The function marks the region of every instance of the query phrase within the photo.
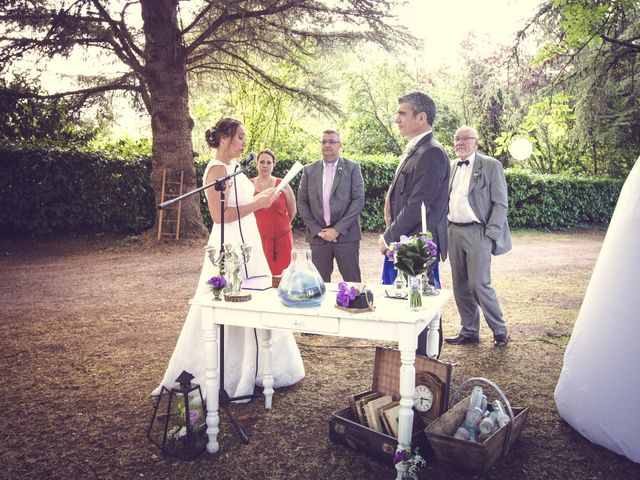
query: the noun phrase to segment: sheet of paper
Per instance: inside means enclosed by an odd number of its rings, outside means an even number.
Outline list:
[[[282,191],[285,186],[290,183],[293,178],[303,169],[303,165],[297,160],[292,166],[288,172],[280,183],[276,188],[276,193]]]
[[[249,290],[264,290],[272,288],[272,276],[257,276],[244,279],[242,282],[242,289]]]

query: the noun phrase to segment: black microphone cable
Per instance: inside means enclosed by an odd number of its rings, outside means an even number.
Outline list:
[[[240,215],[238,196],[237,181],[237,177],[235,182],[234,180],[234,190],[236,207],[237,219],[240,237],[242,243],[246,243],[243,235],[242,226]],[[247,265],[245,262],[244,266],[245,272],[245,278],[249,278]],[[235,172],[240,165],[236,164],[234,171]]]
[[[239,228],[239,232],[242,243],[246,243],[243,234],[239,208],[238,194],[237,181],[237,177],[234,182],[234,190],[236,207],[238,228]],[[259,343],[257,335],[257,330],[258,329],[254,328],[254,336],[256,348],[254,377],[254,385],[257,378],[258,369],[259,363]],[[244,263],[245,274],[245,278],[249,278],[247,265],[248,264]],[[234,170],[234,174],[240,165],[241,164],[236,164]]]

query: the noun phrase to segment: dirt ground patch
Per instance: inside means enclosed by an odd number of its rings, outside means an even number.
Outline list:
[[[295,386],[276,391],[273,411],[265,411],[261,401],[232,407],[252,441],[243,446],[225,416],[221,415],[220,453],[186,462],[165,458],[144,437],[154,404],[149,395],[161,378],[183,322],[201,265],[204,241],[189,240],[173,245],[110,236],[37,238],[0,238],[1,361],[3,379],[0,389],[1,479],[121,478],[240,479],[393,478],[395,470],[330,442],[327,423],[331,412],[345,406],[345,395],[371,386],[375,342],[319,336],[296,336],[306,368],[306,378]],[[490,378],[503,388],[514,406],[532,406],[526,428],[513,450],[483,477],[489,479],[548,478],[640,479],[640,465],[590,443],[561,420],[555,408],[553,392],[562,364],[563,355],[605,233],[601,231],[570,233],[516,232],[513,252],[493,260],[494,281],[509,327],[511,342],[506,349],[494,350],[489,329],[483,324],[479,346],[444,347],[441,359],[453,364],[453,389],[471,375]],[[366,235],[360,248],[364,279],[379,279],[381,266],[374,235]],[[423,478],[472,478],[445,464],[430,461]],[[443,313],[445,335],[457,334],[458,320],[454,302],[450,300]],[[447,262],[441,268],[444,288],[452,286]],[[305,245],[299,235],[295,243]]]

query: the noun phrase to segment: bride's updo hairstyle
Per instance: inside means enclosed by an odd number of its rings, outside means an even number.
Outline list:
[[[230,138],[235,136],[238,126],[242,124],[240,121],[229,117],[225,117],[218,121],[215,126],[209,129],[205,133],[205,139],[210,148],[218,148],[220,144],[220,139],[224,137],[228,137]]]

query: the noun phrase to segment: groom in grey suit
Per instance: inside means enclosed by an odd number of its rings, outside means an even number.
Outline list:
[[[410,139],[388,190],[385,205],[385,215],[387,222],[387,228],[379,239],[380,252],[386,254],[389,243],[399,241],[401,235],[410,236],[421,232],[421,205],[425,204],[427,228],[438,248],[440,259],[444,261],[447,255],[447,230],[446,217],[450,168],[449,159],[443,147],[434,137],[432,127],[436,113],[436,105],[431,97],[422,92],[414,91],[399,97],[396,122],[401,134]]]
[[[424,92],[414,91],[399,97],[396,121],[401,134],[409,139],[406,148],[387,193],[385,204],[385,220],[388,226],[379,239],[380,253],[387,254],[390,243],[399,241],[402,235],[409,236],[419,233],[422,227],[421,220],[421,206],[425,204],[427,228],[438,248],[439,258],[444,261],[447,255],[447,218],[446,218],[450,169],[449,159],[442,145],[435,139],[432,129],[437,109],[434,100]],[[417,353],[426,356],[427,328],[419,334]],[[439,353],[442,338],[440,326],[439,331]]]
[[[511,250],[511,241],[507,218],[508,201],[506,181],[502,165],[498,160],[478,153],[478,136],[476,130],[468,126],[462,126],[455,132],[454,147],[460,159],[453,163],[449,191],[449,230],[448,247],[455,301],[461,318],[461,330],[457,336],[444,339],[446,343],[457,345],[479,342],[480,319],[478,305],[482,309],[485,319],[492,331],[496,348],[506,346],[508,342],[507,329],[494,288],[491,284],[491,255],[500,255]]]
[[[340,274],[345,282],[361,282],[359,262],[359,246],[361,237],[360,214],[364,206],[364,183],[359,163],[340,157],[341,140],[338,132],[334,130],[325,130],[322,135],[321,148],[323,159],[304,167],[297,197],[297,209],[306,227],[306,240],[310,246],[313,262],[325,282],[330,282],[335,258]]]

